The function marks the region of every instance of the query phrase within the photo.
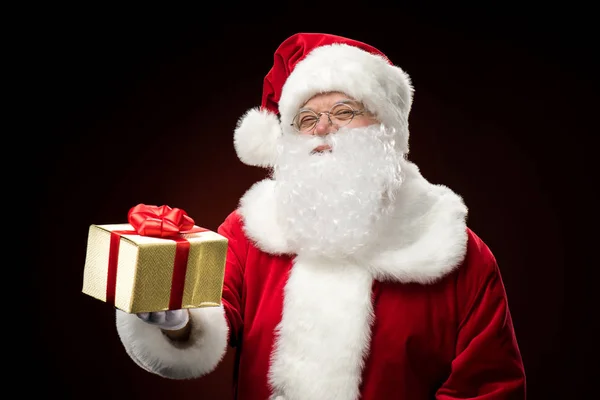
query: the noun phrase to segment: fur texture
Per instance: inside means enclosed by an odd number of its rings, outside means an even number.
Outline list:
[[[256,107],[247,111],[239,120],[234,133],[234,147],[239,158],[242,162],[248,165],[262,167],[269,167],[277,153],[277,140],[281,135],[281,131],[278,117],[274,114],[265,110],[261,110]]]
[[[254,241],[257,246],[267,253],[278,255],[287,254],[292,254],[291,249],[286,238],[281,233],[274,211],[277,207],[275,193],[276,186],[274,180],[266,179],[253,184],[240,200],[239,209],[240,214],[244,217],[245,223],[245,232],[250,239]]]
[[[402,168],[405,173],[403,184],[396,193],[394,203],[398,205],[378,232],[373,233],[378,240],[372,242],[355,261],[369,269],[376,279],[404,282],[429,283],[444,276],[460,263],[465,254],[467,237],[466,227],[467,209],[461,197],[443,185],[434,185],[423,178],[415,164],[405,160]],[[264,251],[277,254],[293,253],[293,249],[289,244],[284,231],[278,223],[275,208],[276,181],[268,178],[254,185],[242,198],[240,212],[245,224],[244,228],[247,235]]]
[[[298,255],[286,286],[282,321],[277,328],[275,350],[272,355],[269,382],[274,391],[274,397],[289,400],[348,400],[357,398],[364,360],[369,348],[370,338],[370,329],[373,319],[371,300],[372,277],[364,268],[350,264],[342,265]]]
[[[376,279],[404,282],[415,282],[425,284],[432,283],[450,272],[461,263],[465,255],[468,236],[466,223],[468,210],[461,197],[445,186],[432,184],[422,177],[416,165],[406,161],[403,169],[405,176],[405,181],[396,196],[395,203],[400,205],[390,217],[377,236],[378,240],[359,262],[368,266]]]
[[[118,334],[128,355],[140,366],[146,370],[166,378],[177,379],[190,379],[202,376],[214,370],[225,354],[227,346],[228,328],[223,307],[211,307],[207,308],[190,309],[192,329],[190,340],[185,346],[175,346],[161,331],[158,327],[144,322],[134,314],[129,314],[116,309],[116,325]]]

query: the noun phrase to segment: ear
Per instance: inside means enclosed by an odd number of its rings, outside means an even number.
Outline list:
[[[282,134],[279,119],[275,113],[255,107],[249,110],[239,119],[234,134],[234,147],[239,158],[244,164],[266,168],[273,166],[277,155],[277,147],[278,141]]]

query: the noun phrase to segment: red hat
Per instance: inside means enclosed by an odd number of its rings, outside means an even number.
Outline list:
[[[322,92],[337,91],[342,92],[361,102],[387,127],[395,129],[399,136],[398,146],[401,151],[408,152],[408,133],[407,122],[412,102],[412,87],[409,76],[398,67],[393,65],[382,52],[370,45],[359,41],[335,35],[315,33],[298,33],[285,40],[275,52],[273,66],[264,79],[262,101],[261,107],[248,110],[239,120],[234,135],[234,145],[240,160],[249,165],[266,167],[272,166],[276,156],[278,139],[283,134],[292,133],[291,122],[299,108],[315,95]]]

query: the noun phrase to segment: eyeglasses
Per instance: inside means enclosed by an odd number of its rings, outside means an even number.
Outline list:
[[[368,112],[364,109],[355,110],[353,107],[346,103],[335,103],[329,111],[317,113],[308,109],[301,109],[294,118],[291,125],[298,133],[309,133],[314,129],[323,114],[327,115],[329,123],[338,127],[342,127],[348,124],[358,115],[363,115]]]

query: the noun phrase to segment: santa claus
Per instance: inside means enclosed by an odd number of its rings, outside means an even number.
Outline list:
[[[153,373],[173,379],[199,378],[215,369],[230,345],[236,349],[235,399],[328,400],[525,399],[525,374],[499,269],[490,248],[466,225],[467,209],[461,197],[447,187],[429,183],[408,158],[408,118],[414,92],[408,75],[378,50],[368,44],[334,35],[301,33],[286,39],[275,52],[274,65],[265,78],[262,107],[249,110],[240,120],[234,135],[234,146],[243,163],[272,169],[270,177],[253,185],[241,199],[239,208],[228,216],[218,230],[229,242],[221,307],[180,310],[136,315],[117,311],[117,330],[128,355],[140,366]]]

